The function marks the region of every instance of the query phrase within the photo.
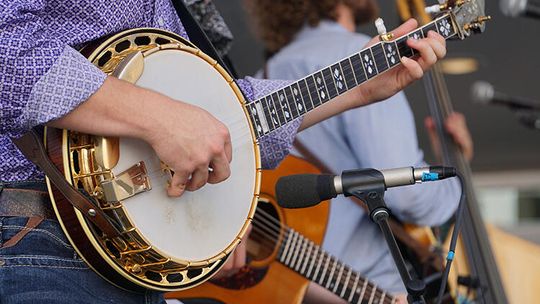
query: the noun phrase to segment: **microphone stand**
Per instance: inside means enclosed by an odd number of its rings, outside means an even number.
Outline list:
[[[423,296],[426,286],[422,280],[412,278],[406,267],[403,257],[388,223],[390,212],[384,200],[384,195],[386,188],[383,175],[380,171],[373,169],[363,169],[361,174],[347,174],[347,172],[359,172],[357,171],[346,171],[342,176],[342,183],[343,189],[349,189],[343,194],[347,196],[353,196],[365,202],[370,213],[370,218],[379,225],[399,272],[408,294],[408,302],[411,304],[426,304]],[[349,185],[363,185],[361,186],[347,187]]]

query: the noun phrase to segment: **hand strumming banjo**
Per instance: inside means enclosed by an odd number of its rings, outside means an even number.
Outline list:
[[[84,214],[78,210],[47,180],[54,208],[64,231],[79,254],[96,272],[117,286],[132,290],[150,289],[168,291],[185,289],[201,283],[210,278],[223,264],[243,236],[254,214],[258,198],[261,168],[257,142],[263,136],[347,91],[398,65],[402,56],[412,57],[416,53],[405,44],[408,37],[424,37],[430,29],[447,38],[457,37],[463,39],[476,30],[481,31],[485,28],[480,20],[484,10],[484,0],[471,0],[457,4],[432,22],[410,34],[392,41],[383,41],[247,105],[234,81],[216,62],[178,35],[156,29],[137,29],[124,31],[107,39],[98,45],[85,47],[83,51],[91,61],[107,73],[178,100],[192,102],[208,111],[227,126],[231,134],[234,157],[231,166],[231,177],[223,183],[206,186],[198,191],[185,193],[181,198],[169,198],[164,189],[171,176],[170,170],[158,158],[150,146],[143,141],[129,138],[108,138],[50,128],[46,128],[45,141],[48,155],[69,182],[89,194],[97,209],[90,209]],[[121,232],[115,236],[108,235],[92,224],[91,218],[97,214],[106,214],[107,221]]]

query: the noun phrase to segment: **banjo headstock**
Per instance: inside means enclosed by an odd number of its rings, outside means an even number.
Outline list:
[[[440,5],[440,11],[450,15],[456,25],[458,37],[464,39],[474,33],[482,33],[485,29],[485,22],[491,19],[491,17],[485,15],[485,0],[450,0],[445,3]]]

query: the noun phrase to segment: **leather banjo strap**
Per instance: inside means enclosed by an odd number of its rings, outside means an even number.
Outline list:
[[[433,267],[440,270],[442,269],[442,264],[438,261],[441,261],[440,256],[434,252],[427,246],[418,241],[407,232],[402,224],[398,223],[394,218],[389,218],[389,224],[392,231],[398,240],[413,251],[420,261],[422,263],[429,263]],[[320,169],[323,173],[335,174],[321,159],[316,156],[303,144],[297,138],[293,145],[304,157],[308,161]],[[368,207],[363,201],[355,197],[348,197],[354,202],[368,212]]]
[[[13,138],[11,139],[27,159],[28,159],[38,166],[46,174],[49,179],[65,198],[89,220],[94,224],[104,233],[109,237],[116,237],[120,236],[120,232],[109,219],[102,209],[95,205],[93,201],[71,185],[67,181],[62,174],[52,162],[48,156],[41,138],[42,138],[34,128],[19,138]]]

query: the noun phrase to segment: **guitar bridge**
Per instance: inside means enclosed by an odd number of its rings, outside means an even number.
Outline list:
[[[113,179],[101,183],[105,200],[109,202],[116,202],[121,201],[143,192],[151,190],[151,188],[145,164],[141,161],[118,175]]]

